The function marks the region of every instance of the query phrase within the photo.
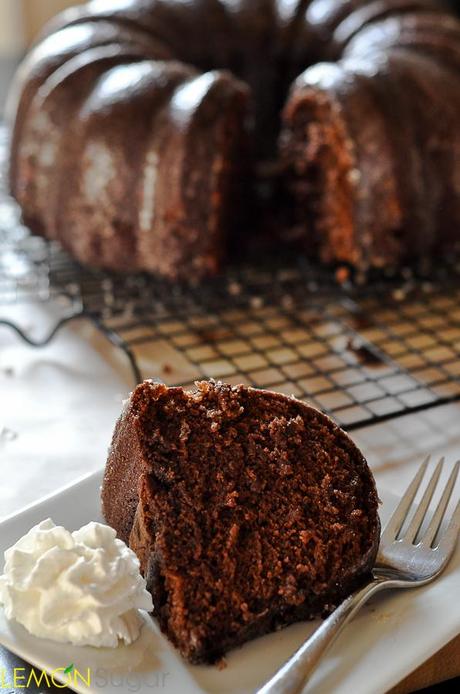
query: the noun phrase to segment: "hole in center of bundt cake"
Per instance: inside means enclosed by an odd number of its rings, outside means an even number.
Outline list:
[[[233,645],[292,621],[314,617],[329,609],[361,577],[374,546],[376,527],[376,498],[372,479],[362,457],[344,433],[320,413],[295,400],[270,393],[203,382],[194,393],[147,383],[133,399],[133,410],[144,462],[139,501],[129,542],[140,558],[161,626],[189,660],[213,660]]]

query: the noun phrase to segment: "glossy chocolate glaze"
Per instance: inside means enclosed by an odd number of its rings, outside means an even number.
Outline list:
[[[244,240],[246,214],[254,202],[259,162],[279,157],[277,189],[287,192],[276,197],[276,218],[289,227],[294,217],[296,238],[303,235],[305,250],[329,262],[344,262],[362,269],[392,265],[452,250],[460,212],[458,139],[460,42],[460,24],[438,0],[240,0],[194,0],[186,3],[161,0],[94,1],[67,11],[51,22],[21,67],[12,90],[9,110],[14,126],[10,171],[11,189],[23,209],[24,218],[34,231],[59,240],[83,263],[121,270],[148,270],[176,279],[194,280],[217,272],[225,258],[228,236]],[[313,132],[318,146],[310,147]],[[334,200],[335,185],[340,199]]]

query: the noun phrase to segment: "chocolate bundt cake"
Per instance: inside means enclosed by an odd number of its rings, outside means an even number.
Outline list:
[[[230,649],[254,637],[297,621],[324,615],[365,579],[375,560],[379,539],[378,499],[373,478],[364,458],[347,435],[322,413],[295,399],[271,392],[204,381],[191,392],[146,381],[137,387],[127,402],[115,430],[102,489],[103,512],[106,520],[138,555],[161,628],[190,662],[213,662]]]
[[[14,123],[10,172],[11,190],[21,206],[26,223],[36,232],[59,241],[82,262],[113,269],[152,271],[173,278],[196,278],[216,272],[226,253],[228,236],[244,226],[244,213],[255,196],[258,162],[278,156],[277,204],[291,236],[299,238],[306,252],[332,263],[346,263],[363,270],[446,254],[458,246],[460,210],[460,23],[440,0],[112,0],[95,0],[58,16],[19,68],[8,108]]]

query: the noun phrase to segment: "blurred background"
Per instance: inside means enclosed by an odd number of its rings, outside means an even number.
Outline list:
[[[18,61],[49,19],[61,11],[71,6],[82,4],[84,0],[0,0],[0,113],[3,105],[5,91],[12,73]],[[438,0],[444,4],[448,5],[460,12],[460,0]],[[113,0],[105,0],[109,7]]]
[[[68,7],[84,3],[83,0],[0,0],[0,56],[2,57],[20,54],[32,41],[47,21],[57,13]],[[460,0],[439,0],[445,4],[449,4],[455,9],[459,9]],[[113,0],[105,0],[108,6]]]
[[[46,22],[57,13],[70,6],[78,4],[78,0],[1,0],[0,5],[0,50],[4,52],[21,50],[28,45]]]
[[[2,113],[6,91],[13,72],[18,61],[49,19],[62,10],[72,5],[81,4],[76,0],[0,0],[0,115]],[[109,4],[111,0],[106,0]]]

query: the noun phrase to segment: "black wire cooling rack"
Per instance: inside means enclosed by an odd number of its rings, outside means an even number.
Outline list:
[[[7,194],[0,189],[0,324],[14,330],[23,340],[36,347],[47,344],[64,324],[83,318],[90,320],[130,362],[135,382],[151,376],[172,385],[189,385],[199,378],[212,378],[276,390],[303,398],[329,413],[337,422],[349,430],[460,399],[460,281],[453,269],[438,271],[436,277],[415,279],[408,273],[404,278],[382,278],[366,287],[338,285],[330,275],[294,257],[230,268],[223,277],[196,287],[175,286],[145,275],[118,276],[81,267],[53,244],[32,235],[21,225],[19,210]],[[2,307],[29,301],[45,304],[58,301],[65,309],[50,334],[38,342],[10,318],[2,318]],[[1,150],[6,150],[6,133],[1,132]]]

